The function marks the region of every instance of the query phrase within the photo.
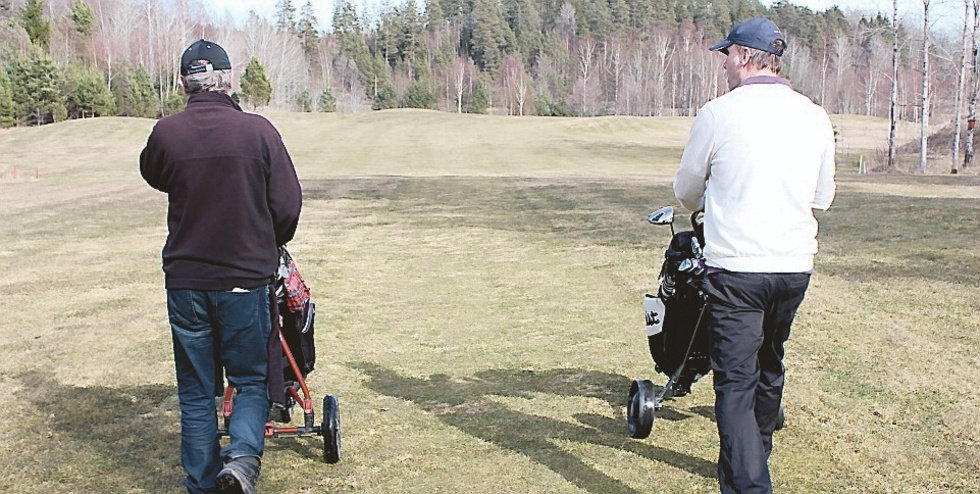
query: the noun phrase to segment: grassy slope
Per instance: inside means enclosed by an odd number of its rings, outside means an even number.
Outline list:
[[[639,297],[653,286],[666,231],[642,223],[645,212],[672,201],[669,184],[690,121],[685,119],[518,119],[397,111],[356,115],[271,115],[292,152],[308,195],[299,236],[292,247],[319,303],[317,371],[310,377],[313,391],[341,397],[345,458],[333,467],[321,463],[316,440],[270,441],[262,487],[268,492],[711,492],[714,488],[715,437],[710,382],[697,384],[693,395],[668,403],[650,440],[626,439],[621,406],[630,378],[655,377],[642,334]],[[10,492],[180,492],[176,403],[158,253],[164,237],[165,198],[141,184],[135,161],[152,121],[106,119],[0,132],[0,372],[0,459],[0,481]],[[977,423],[980,275],[975,233],[980,227],[977,177],[862,177],[842,175],[838,202],[823,215],[819,269],[788,346],[788,428],[778,434],[772,467],[779,492],[974,492],[980,489]],[[888,132],[880,122],[857,119],[845,121],[844,132]]]

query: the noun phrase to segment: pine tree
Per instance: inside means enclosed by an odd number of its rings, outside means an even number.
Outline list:
[[[357,60],[359,53],[365,49],[364,45],[362,41],[362,29],[358,15],[354,6],[349,0],[342,0],[335,9],[333,17],[333,32],[339,44],[341,54],[346,56],[352,59]]]
[[[172,91],[166,98],[163,103],[163,115],[170,115],[181,112],[186,106],[186,97],[182,92],[176,91]]]
[[[470,109],[472,113],[485,114],[489,106],[489,96],[486,85],[481,80],[476,86],[473,91],[471,105]]]
[[[76,32],[83,36],[89,34],[94,17],[94,13],[91,7],[82,0],[73,0],[70,10],[69,15],[75,27]]]
[[[292,0],[278,0],[276,4],[276,26],[279,31],[293,33],[297,32],[296,11],[295,7],[292,3]]]
[[[378,91],[373,100],[372,107],[373,110],[384,110],[398,107],[398,99],[395,89],[390,82],[384,81],[379,88]]]
[[[438,97],[435,90],[431,88],[421,79],[412,83],[406,92],[405,99],[405,107],[409,108],[432,109],[436,104]]]
[[[494,73],[499,65],[503,58],[503,50],[506,46],[503,20],[500,12],[499,5],[495,0],[475,0],[474,5],[473,18],[474,16],[470,51],[475,62],[488,73]]]
[[[61,76],[53,60],[36,47],[29,56],[19,56],[13,59],[10,65],[10,77],[13,99],[15,107],[15,118],[20,119],[40,125],[52,121],[58,121],[67,118],[63,96],[61,92]]]
[[[298,33],[304,52],[309,59],[314,57],[319,39],[319,35],[316,27],[317,22],[311,1],[307,0],[304,4],[301,10],[299,22],[297,26]]]
[[[329,85],[323,90],[318,99],[317,110],[320,112],[336,112],[336,100]]]
[[[121,98],[121,113],[130,116],[148,118],[157,118],[157,101],[155,91],[149,74],[145,67],[141,66],[135,70],[131,68],[126,71],[126,79]]]
[[[268,105],[271,99],[272,91],[272,86],[266,75],[264,67],[258,59],[253,57],[249,62],[245,70],[242,75],[240,82],[242,100],[251,105],[253,109]]]
[[[313,112],[313,102],[309,90],[304,88],[297,97],[296,102],[297,109],[302,112]]]
[[[44,4],[43,0],[28,0],[21,10],[21,16],[24,27],[32,43],[46,49],[50,40],[50,23],[44,16]]]
[[[15,124],[15,108],[13,98],[12,84],[10,79],[7,74],[6,70],[0,69],[0,128],[10,127]]]
[[[65,91],[67,95],[67,110],[69,118],[83,118],[87,116],[105,116],[112,115],[115,110],[115,101],[104,82],[104,74],[95,66],[87,64],[77,64],[70,67],[67,73],[66,87]]]
[[[410,66],[416,62],[417,58],[417,54],[422,48],[424,37],[424,22],[417,9],[417,5],[414,0],[406,0],[404,8],[404,21],[402,25],[402,30],[399,42],[399,50],[402,60],[406,61]]]
[[[440,1],[436,0],[429,0],[425,2],[426,5],[424,14],[426,25],[426,29],[432,32],[437,31],[440,27],[444,26],[446,21],[444,12],[442,9]]]
[[[384,58],[389,66],[395,67],[400,59],[400,52],[399,48],[403,29],[404,19],[398,14],[397,10],[390,10],[381,14],[381,18],[376,33],[376,49]]]
[[[505,11],[505,19],[516,38],[516,49],[531,66],[541,53],[543,45],[541,12],[536,8],[534,1],[528,0],[505,0],[503,3]]]

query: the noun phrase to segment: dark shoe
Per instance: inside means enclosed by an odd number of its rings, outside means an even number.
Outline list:
[[[242,456],[229,461],[219,473],[216,480],[216,487],[219,494],[255,494],[255,485],[259,477],[260,471],[260,462],[259,458],[252,456]]]

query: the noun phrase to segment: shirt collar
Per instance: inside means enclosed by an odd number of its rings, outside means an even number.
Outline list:
[[[769,75],[755,75],[742,80],[740,84],[736,87],[741,87],[749,85],[762,84],[780,84],[792,88],[791,83],[787,80],[777,76]]]

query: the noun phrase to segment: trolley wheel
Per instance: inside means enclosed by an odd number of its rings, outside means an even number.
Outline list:
[[[654,384],[649,380],[637,380],[632,381],[627,402],[627,421],[628,435],[635,439],[642,439],[648,437],[652,429],[655,418],[656,402],[656,396]]]
[[[784,407],[782,403],[780,404],[774,430],[780,430],[784,428],[785,424],[785,412]]]
[[[321,425],[321,430],[324,441],[324,460],[328,463],[336,463],[340,461],[341,442],[339,406],[337,398],[333,395],[327,395],[323,401],[323,421]]]

